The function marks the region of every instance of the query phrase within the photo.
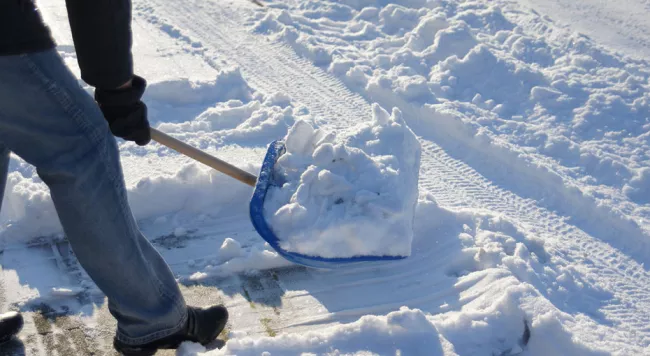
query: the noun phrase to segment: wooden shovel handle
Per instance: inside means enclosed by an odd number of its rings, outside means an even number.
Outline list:
[[[209,166],[250,186],[255,187],[257,180],[256,176],[232,165],[213,156],[185,143],[170,136],[154,128],[150,128],[151,134],[151,138],[159,143],[164,145],[208,166]]]

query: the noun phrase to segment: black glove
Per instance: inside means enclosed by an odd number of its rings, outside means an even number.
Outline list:
[[[132,85],[130,88],[106,90],[107,89],[95,89],[95,98],[106,120],[108,121],[111,132],[116,136],[143,146],[149,143],[151,139],[150,130],[150,126],[147,117],[147,107],[141,100],[147,84],[145,80],[138,76],[134,76],[132,80]]]

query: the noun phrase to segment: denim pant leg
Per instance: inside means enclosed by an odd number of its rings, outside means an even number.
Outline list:
[[[38,174],[48,186],[61,223],[79,262],[98,286],[108,297],[110,311],[118,322],[117,338],[128,344],[139,344],[161,338],[178,331],[184,324],[187,317],[185,303],[172,272],[161,256],[140,232],[129,206],[116,143],[101,112],[90,95],[83,90],[57,53],[53,50],[25,55],[0,57],[0,141],[9,149],[37,168]]]

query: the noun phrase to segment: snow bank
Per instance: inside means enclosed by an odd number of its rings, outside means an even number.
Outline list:
[[[196,355],[236,355],[240,356],[251,355],[359,355],[426,355],[431,356],[456,355],[453,346],[439,335],[435,327],[421,310],[414,310],[404,307],[385,316],[376,316],[370,315],[364,316],[354,323],[328,328],[320,332],[312,332],[280,335],[276,337],[248,338],[236,338],[229,340],[223,349],[209,352],[202,352],[197,349],[195,344],[186,343],[178,353],[183,356]]]
[[[473,299],[460,310],[437,314],[429,317],[440,334],[453,345],[458,355],[515,355],[523,353],[536,356],[557,355],[604,355],[608,354],[586,344],[570,333],[562,323],[572,323],[572,316],[560,311],[529,284],[522,283],[513,277],[499,278],[503,271],[496,270],[486,270],[462,278],[458,284],[476,284],[472,291],[464,293],[465,298]],[[474,292],[479,289],[488,289],[479,295]],[[487,285],[494,282],[493,286]]]
[[[145,177],[139,180],[134,186],[129,188],[128,195],[131,207],[137,219],[145,219],[163,215],[176,211],[182,211],[198,215],[202,213],[214,214],[223,210],[227,203],[229,214],[245,213],[250,193],[250,188],[231,178],[219,172],[198,163],[191,163],[181,167],[174,175],[166,176]],[[257,171],[253,165],[246,165],[241,168],[253,173]]]
[[[167,105],[183,105],[196,104],[206,102],[213,102],[226,99],[250,100],[252,96],[253,91],[242,77],[240,70],[236,67],[227,68],[217,73],[216,77],[202,80],[185,78],[179,78],[149,83],[144,98],[147,102],[154,100]]]
[[[276,172],[285,183],[280,187],[270,187],[265,204],[265,216],[281,241],[281,246],[288,251],[323,257],[345,257],[375,255],[410,256],[414,210],[418,195],[418,180],[420,153],[420,146],[415,136],[405,123],[399,110],[394,109],[391,116],[378,105],[373,105],[373,121],[359,126],[352,132],[338,136],[315,129],[303,120],[294,125],[286,136],[286,152],[277,161]]]
[[[128,198],[136,219],[140,220],[152,218],[172,213],[182,212],[195,215],[206,214],[213,216],[221,214],[246,214],[251,192],[250,188],[221,173],[197,163],[191,163],[179,167],[176,172],[170,175],[155,175],[139,179],[134,185],[128,187]],[[5,193],[5,198],[0,216],[3,228],[1,238],[8,242],[26,241],[35,237],[57,234],[62,230],[47,187],[36,177],[23,177],[19,172],[12,172],[9,177]],[[259,165],[241,165],[242,169],[255,173],[259,170]]]
[[[465,308],[461,311],[431,315],[419,309],[404,306],[386,315],[365,315],[355,322],[329,327],[323,330],[299,333],[287,333],[272,337],[231,337],[222,349],[209,351],[197,344],[185,342],[177,352],[178,356],[269,355],[420,355],[432,356],[483,355],[516,355],[526,351],[526,355],[536,356],[557,355],[585,355],[602,356],[608,354],[594,349],[573,338],[560,322],[571,317],[555,310],[549,304],[531,303],[542,312],[530,321],[521,306],[535,300],[524,296],[532,290],[524,285],[498,289],[502,296],[490,294],[493,302],[481,301]]]
[[[282,93],[277,92],[264,95],[257,93],[249,100],[235,99],[229,96],[224,96],[216,103],[204,108],[194,117],[190,120],[178,122],[164,122],[159,124],[158,128],[168,133],[177,133],[196,140],[198,145],[204,145],[207,140],[212,139],[219,145],[231,144],[247,147],[266,147],[268,143],[285,135],[287,130],[299,119],[310,120],[311,116],[308,110],[303,107],[293,107],[291,98]]]

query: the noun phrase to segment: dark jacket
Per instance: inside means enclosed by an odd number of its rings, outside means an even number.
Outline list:
[[[82,79],[87,83],[95,87],[110,89],[118,87],[128,81],[133,76],[131,20],[131,0],[66,0],[68,15]],[[47,27],[44,23],[32,0],[0,0],[0,55],[14,55],[48,50],[54,48],[55,44]]]

